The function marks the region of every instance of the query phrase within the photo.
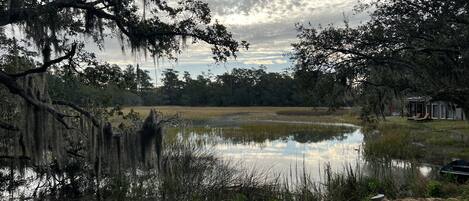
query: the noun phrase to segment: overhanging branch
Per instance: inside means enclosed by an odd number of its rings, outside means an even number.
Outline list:
[[[67,117],[71,117],[58,111],[54,108],[49,105],[34,98],[29,95],[28,94],[23,88],[19,86],[14,78],[2,71],[0,71],[0,83],[7,87],[11,93],[17,95],[21,97],[28,103],[46,111],[52,115],[55,119],[65,126],[65,128],[70,129],[74,129],[68,125],[63,118]]]
[[[173,30],[169,31],[153,30],[147,33],[139,31],[137,31],[135,22],[130,22],[116,13],[108,13],[104,8],[114,6],[110,4],[106,5],[102,8],[96,7],[99,3],[104,3],[99,1],[86,3],[79,2],[75,0],[57,0],[43,5],[39,5],[33,8],[32,7],[26,8],[19,8],[9,9],[5,11],[0,11],[0,27],[11,24],[22,23],[30,19],[42,16],[49,13],[51,9],[56,9],[56,10],[73,8],[87,11],[96,17],[108,20],[114,22],[121,32],[129,38],[138,37],[152,38],[162,36],[168,37],[177,36],[181,36],[197,38],[210,44],[215,44],[222,45],[223,40],[212,39],[199,33],[192,33],[188,31]]]
[[[72,46],[71,50],[65,55],[61,57],[49,61],[44,63],[41,67],[37,68],[30,69],[26,71],[20,73],[14,74],[10,74],[11,77],[15,78],[27,76],[27,75],[32,74],[42,73],[46,72],[49,67],[53,65],[61,62],[64,60],[72,58],[75,54],[76,53],[77,45],[75,42]]]
[[[94,117],[91,113],[72,103],[64,101],[58,100],[54,100],[52,104],[56,105],[67,106],[73,109],[83,115],[92,120],[92,123],[97,127],[101,126],[99,120]]]

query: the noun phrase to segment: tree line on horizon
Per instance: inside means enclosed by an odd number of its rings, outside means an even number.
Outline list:
[[[137,66],[129,65],[124,68],[106,63],[87,68],[78,74],[69,70],[56,70],[49,74],[48,81],[53,99],[64,100],[82,106],[95,105],[108,107],[115,106],[146,106],[169,105],[192,106],[328,106],[333,107],[350,106],[351,101],[346,102],[346,97],[340,94],[338,98],[342,100],[331,103],[330,93],[336,91],[333,76],[324,76],[315,81],[317,87],[313,89],[306,85],[304,79],[313,79],[286,71],[282,72],[267,72],[265,65],[257,68],[235,68],[228,72],[218,75],[203,73],[195,77],[186,71],[182,73],[174,69],[165,69],[162,73],[162,85],[155,87],[149,75],[149,71],[143,70]]]

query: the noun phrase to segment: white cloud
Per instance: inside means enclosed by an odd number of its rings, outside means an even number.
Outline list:
[[[284,64],[289,63],[285,60],[278,59],[274,61],[274,63],[279,64]]]
[[[237,40],[247,40],[251,45],[249,51],[243,51],[239,53],[237,60],[232,60],[226,64],[216,65],[212,58],[210,47],[206,44],[190,45],[178,58],[178,62],[165,61],[165,60],[159,62],[160,68],[164,68],[171,67],[187,69],[194,68],[191,73],[198,73],[211,69],[215,72],[222,73],[231,68],[236,67],[249,67],[245,65],[266,65],[269,70],[277,70],[288,68],[290,65],[287,54],[291,52],[291,43],[296,42],[296,36],[295,23],[306,23],[310,22],[314,25],[323,24],[333,24],[340,25],[343,21],[344,14],[348,16],[351,24],[356,24],[363,20],[369,18],[365,15],[352,15],[353,6],[359,1],[355,0],[202,0],[209,4],[213,13],[214,18],[225,24]],[[121,65],[140,63],[141,65],[150,68],[154,66],[152,58],[145,59],[141,56],[136,56],[129,53],[125,55],[122,54],[118,41],[114,39],[106,41],[106,47],[105,51],[99,52],[96,48],[92,48],[102,60]],[[223,68],[218,71],[217,68]]]
[[[271,65],[275,63],[271,60],[248,60],[242,63],[247,64],[262,65]]]

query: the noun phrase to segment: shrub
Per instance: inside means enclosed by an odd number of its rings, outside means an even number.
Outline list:
[[[427,185],[427,196],[432,197],[442,197],[443,195],[443,186],[440,182],[432,180]]]

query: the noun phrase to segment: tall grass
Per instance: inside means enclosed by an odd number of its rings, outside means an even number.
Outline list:
[[[305,165],[291,168],[290,174],[273,176],[271,172],[252,170],[241,170],[237,165],[217,158],[211,152],[186,143],[180,143],[167,146],[164,154],[161,173],[155,170],[142,172],[136,175],[129,175],[125,177],[114,178],[104,187],[106,200],[291,200],[334,201],[355,200],[359,201],[366,200],[379,193],[385,194],[389,198],[416,197],[463,195],[464,191],[453,192],[456,187],[444,189],[451,183],[442,183],[436,186],[434,181],[422,176],[416,168],[410,165],[401,169],[393,169],[391,163],[382,163],[368,164],[364,166],[358,165],[348,165],[340,172],[335,172],[327,164],[322,172],[322,179],[318,181],[309,175]]]
[[[366,200],[379,193],[383,193],[389,198],[416,197],[454,197],[469,198],[469,187],[465,185],[459,185],[444,181],[435,181],[420,175],[418,169],[411,165],[397,170],[392,168],[392,164],[386,163],[379,163],[356,166],[351,165],[344,167],[343,172],[335,172],[327,164],[322,172],[322,179],[318,181],[309,176],[306,165],[291,167],[291,174],[274,176],[270,172],[253,170],[242,170],[235,164],[219,159],[211,151],[186,143],[180,142],[167,145],[163,153],[161,171],[153,170],[144,170],[130,171],[120,175],[109,175],[103,179],[100,185],[100,200],[122,201],[127,200],[233,200],[237,201],[250,200],[283,200],[342,201],[346,200],[357,201]],[[79,188],[75,190],[82,190],[81,197],[67,198],[67,188],[45,189],[40,199],[47,200],[73,200],[99,200],[94,192]],[[87,177],[78,177],[85,180]],[[55,192],[59,190],[64,192]]]
[[[436,120],[431,122],[419,123],[412,121],[408,121],[402,118],[389,118],[387,122],[382,122],[372,125],[365,125],[363,130],[365,135],[365,155],[369,159],[383,158],[388,159],[398,159],[416,161],[440,165],[443,165],[457,158],[469,160],[469,148],[467,145],[469,142],[469,123],[461,121],[440,121]]]

